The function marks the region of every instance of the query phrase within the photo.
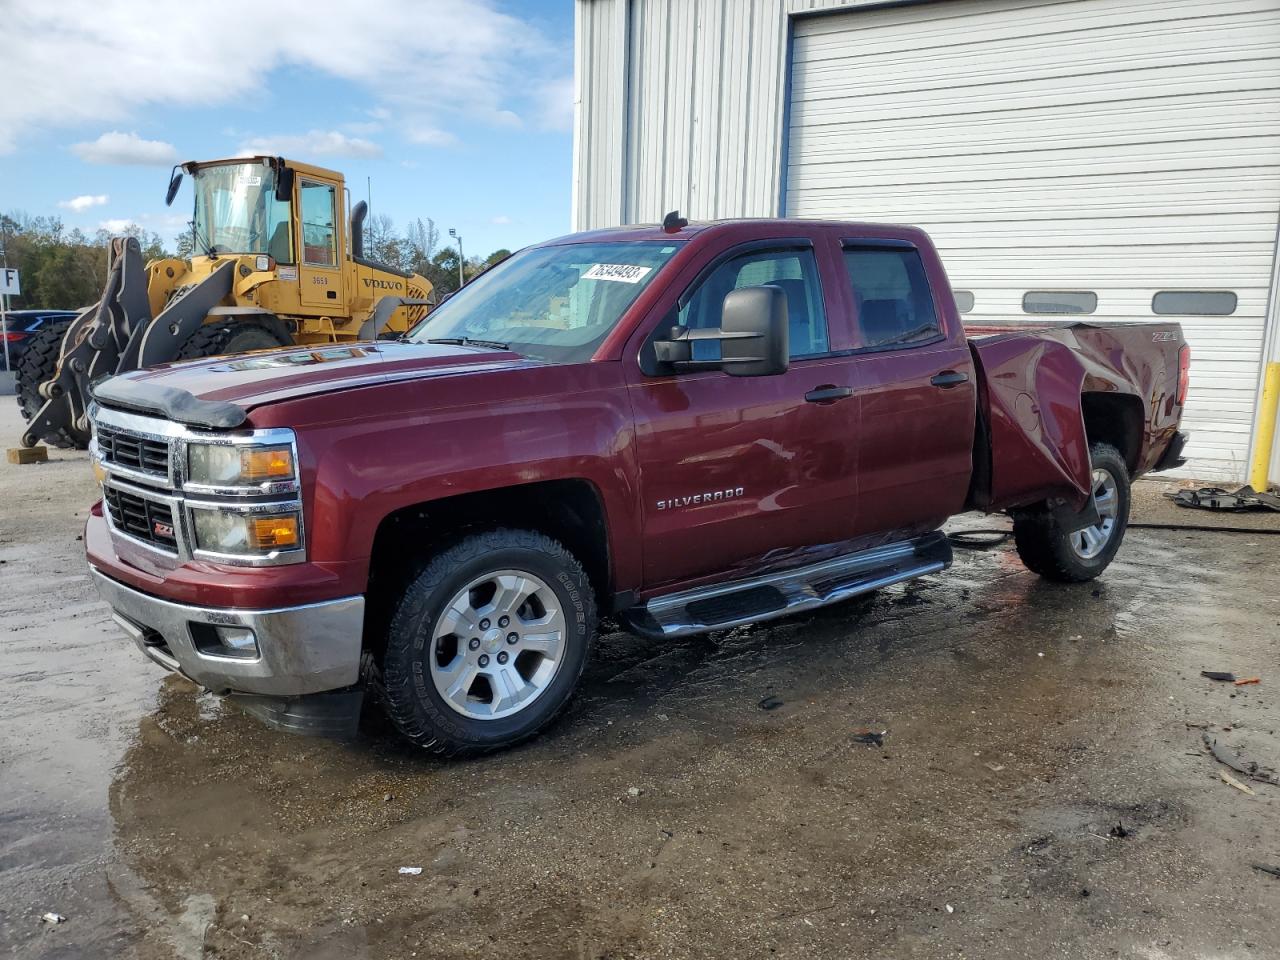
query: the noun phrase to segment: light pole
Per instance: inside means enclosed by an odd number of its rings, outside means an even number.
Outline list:
[[[465,284],[464,273],[464,258],[462,246],[462,238],[458,233],[455,228],[450,228],[448,231],[449,236],[455,239],[457,243],[458,253],[458,261],[459,289]]]

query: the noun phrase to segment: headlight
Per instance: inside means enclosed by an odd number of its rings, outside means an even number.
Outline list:
[[[260,556],[283,550],[297,549],[301,543],[301,517],[297,511],[266,514],[214,509],[197,508],[192,510],[197,549],[216,553],[249,556]]]
[[[219,487],[250,487],[270,483],[296,480],[296,468],[291,445],[260,446],[239,444],[233,445],[216,445],[192,443],[188,445],[188,479],[191,483]]]

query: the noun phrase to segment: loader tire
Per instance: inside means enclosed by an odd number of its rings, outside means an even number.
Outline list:
[[[68,319],[45,323],[36,333],[15,366],[15,389],[17,402],[24,422],[30,422],[45,403],[45,398],[40,395],[38,387],[55,376],[63,339],[73,320]],[[41,436],[41,440],[51,446],[70,449],[82,449],[88,446],[88,437],[68,428],[63,428],[53,434]]]
[[[242,321],[207,323],[193,333],[180,348],[176,360],[197,359],[271,348],[289,345],[290,341],[263,323]]]
[[[1019,556],[1026,568],[1046,579],[1062,582],[1086,582],[1099,576],[1111,563],[1123,539],[1127,527],[1131,500],[1130,479],[1126,462],[1117,449],[1109,444],[1095,443],[1090,446],[1092,494],[1102,522],[1096,526],[1071,533],[1064,532],[1048,509],[1038,508],[1018,511],[1014,516],[1014,539]]]

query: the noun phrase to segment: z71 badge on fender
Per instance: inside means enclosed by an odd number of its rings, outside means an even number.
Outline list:
[[[740,498],[744,495],[744,487],[737,487],[676,497],[674,498],[656,501],[656,509],[661,511]]]

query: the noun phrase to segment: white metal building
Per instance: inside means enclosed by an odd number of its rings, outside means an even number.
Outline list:
[[[1263,357],[1280,361],[1277,242],[1280,213],[1280,0],[577,0],[574,228],[654,221],[675,207],[693,219],[778,215],[911,222],[929,229],[941,248],[961,307],[970,321],[1069,313],[1100,319],[1178,319],[1193,348],[1193,376],[1185,425],[1194,433],[1187,475],[1243,481],[1250,454]]]

